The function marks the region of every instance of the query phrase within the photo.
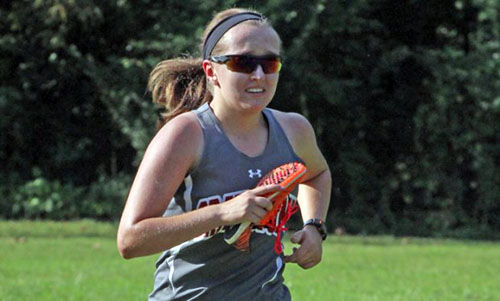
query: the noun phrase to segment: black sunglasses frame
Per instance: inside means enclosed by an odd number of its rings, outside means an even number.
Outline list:
[[[264,73],[268,74],[277,73],[280,71],[282,64],[282,60],[281,56],[277,55],[266,55],[262,56],[246,55],[221,55],[219,56],[211,56],[209,59],[210,61],[221,64],[225,64],[233,58],[240,58],[248,62],[251,62],[252,70],[248,69],[249,70],[231,70],[228,65],[228,69],[232,71],[250,74],[250,73],[254,72],[259,64],[263,69]],[[277,71],[273,72],[264,72],[266,71],[263,65],[262,66],[262,61],[275,61],[277,60],[280,64]]]

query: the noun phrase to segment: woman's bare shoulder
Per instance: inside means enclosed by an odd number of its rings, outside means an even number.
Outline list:
[[[183,134],[185,135],[190,134],[194,135],[196,137],[182,137],[188,139],[192,138],[196,138],[202,134],[201,127],[194,112],[187,112],[177,116],[168,122],[158,131],[157,136],[159,135],[161,137],[165,136],[169,137],[173,134],[175,135],[171,138],[175,138]]]
[[[285,112],[273,109],[271,109],[273,114],[283,129],[289,140],[294,144],[294,141],[299,141],[312,135],[314,136],[314,132],[313,128],[307,118],[300,114],[295,112]]]
[[[193,164],[197,161],[203,146],[203,137],[201,125],[200,125],[194,112],[186,112],[174,118],[165,124],[157,133],[152,140],[148,148],[149,153],[163,157],[164,154],[169,153],[169,154],[176,153],[190,160]]]
[[[328,168],[328,166],[317,144],[317,142],[314,129],[310,122],[302,115],[297,113],[289,113],[273,110],[273,114],[280,124],[284,131],[296,154],[303,159],[307,166],[308,172],[305,180],[312,178],[321,173]]]

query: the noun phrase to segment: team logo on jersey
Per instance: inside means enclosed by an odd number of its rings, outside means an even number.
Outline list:
[[[249,178],[254,178],[254,176],[260,178],[262,177],[262,173],[261,169],[256,169],[256,171],[253,171],[253,169],[249,169],[248,172],[249,174]]]

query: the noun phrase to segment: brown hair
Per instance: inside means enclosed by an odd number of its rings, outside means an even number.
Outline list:
[[[152,101],[166,107],[166,112],[161,114],[157,126],[159,130],[166,122],[179,115],[197,108],[203,104],[212,100],[212,88],[208,83],[202,65],[202,58],[176,58],[163,61],[156,65],[150,74],[148,82],[148,89],[152,94]],[[206,37],[211,30],[216,25],[222,20],[232,15],[243,12],[256,12],[248,9],[233,8],[222,11],[216,14],[206,27],[201,40],[201,52]],[[224,43],[217,43],[212,53],[223,52],[225,46]],[[267,21],[263,21],[248,20],[250,24],[268,25]]]

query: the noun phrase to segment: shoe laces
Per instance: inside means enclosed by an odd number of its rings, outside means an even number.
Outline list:
[[[281,254],[283,251],[283,246],[281,241],[282,233],[287,231],[289,229],[285,225],[294,213],[298,211],[299,207],[296,200],[288,195],[285,202],[283,202],[282,206],[278,211],[268,222],[265,226],[267,228],[272,232],[277,234],[274,245],[274,249],[277,254]]]

